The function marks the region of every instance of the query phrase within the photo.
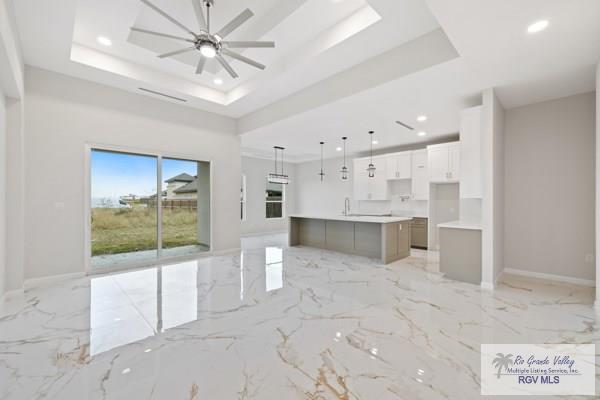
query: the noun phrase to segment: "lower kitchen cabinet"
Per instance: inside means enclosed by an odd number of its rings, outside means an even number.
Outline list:
[[[424,249],[428,248],[428,218],[414,218],[411,222],[411,247]]]

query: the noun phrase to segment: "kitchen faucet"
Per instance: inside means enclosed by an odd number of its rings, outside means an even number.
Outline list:
[[[343,215],[347,216],[350,210],[350,200],[347,196],[344,201],[344,210]]]

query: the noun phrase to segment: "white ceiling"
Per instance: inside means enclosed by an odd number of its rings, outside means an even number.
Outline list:
[[[319,141],[326,141],[325,157],[340,156],[335,147],[340,146],[342,136],[349,136],[348,149],[352,152],[363,152],[369,148],[368,130],[375,129],[378,148],[393,147],[437,138],[458,132],[458,111],[465,107],[480,104],[480,94],[483,89],[495,86],[505,108],[511,108],[536,102],[595,90],[595,65],[600,59],[600,0],[583,0],[574,2],[559,0],[452,0],[428,0],[427,4],[458,53],[459,57],[372,88],[323,105],[313,100],[314,107],[300,106],[293,98],[303,96],[300,92],[285,100],[289,106],[285,118],[281,118],[280,102],[241,118],[239,125],[242,129],[242,143],[246,152],[251,153],[275,144],[289,148],[289,156],[294,162],[319,158]],[[551,23],[546,31],[533,35],[526,33],[529,24],[540,19],[548,19]],[[401,120],[416,127],[413,133],[395,125],[394,120]],[[415,119],[422,114],[429,116],[426,123],[418,123]],[[427,132],[427,137],[419,137],[416,133],[421,130]],[[321,85],[328,85],[326,79]]]
[[[275,40],[276,49],[249,49],[243,53],[267,65],[265,72],[235,63],[241,79],[234,81],[213,65],[203,77],[193,75],[194,53],[172,60],[159,60],[155,54],[178,48],[178,42],[156,40],[129,34],[129,27],[134,26],[180,35],[178,30],[137,0],[13,0],[26,63],[35,66],[132,91],[145,87],[185,99],[186,105],[238,118],[243,147],[250,153],[269,152],[273,145],[285,145],[291,158],[298,161],[317,158],[320,140],[326,141],[326,157],[334,157],[342,136],[349,136],[348,151],[364,151],[370,146],[366,131],[375,129],[380,148],[418,142],[458,132],[458,110],[478,103],[481,90],[495,86],[503,105],[509,108],[553,98],[594,90],[594,65],[600,57],[600,0],[285,0],[256,0],[249,2],[218,0],[212,14],[213,24],[217,29],[248,6],[256,15],[228,38],[235,40]],[[190,0],[152,0],[191,27],[195,26]],[[526,34],[527,25],[539,19],[549,19],[548,30],[535,35]],[[107,49],[95,42],[98,35],[109,36],[114,45]],[[417,127],[412,133],[395,124],[397,119]],[[430,117],[426,123],[418,123],[415,118],[423,113]],[[226,81],[221,87],[212,83],[216,75]],[[418,129],[428,132],[424,138],[416,136]]]
[[[218,68],[209,64],[207,73],[199,77],[194,74],[194,53],[173,59],[158,59],[156,54],[182,47],[178,41],[145,38],[139,34],[130,34],[129,27],[134,26],[179,35],[185,34],[138,0],[55,0],[51,1],[27,0],[13,0],[26,63],[35,66],[133,91],[143,87],[187,100],[186,105],[234,117],[245,115],[389,49],[396,47],[438,27],[437,22],[421,0],[295,0],[258,0],[250,2],[235,0],[217,0],[211,14],[212,25],[218,28],[236,16],[248,5],[256,15],[226,38],[234,40],[275,40],[276,49],[247,49],[243,54],[267,65],[265,72],[237,62],[231,62],[241,77],[235,81]],[[193,16],[192,0],[151,0],[156,4],[191,28],[197,25]],[[110,38],[114,44],[110,47],[101,46],[95,39],[101,35]],[[213,81],[217,75],[225,81],[222,86],[215,85]]]

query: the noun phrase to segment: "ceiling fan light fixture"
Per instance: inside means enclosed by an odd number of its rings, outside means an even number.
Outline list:
[[[214,58],[217,54],[217,50],[214,44],[210,42],[203,42],[199,47],[199,49],[202,55],[207,58]]]

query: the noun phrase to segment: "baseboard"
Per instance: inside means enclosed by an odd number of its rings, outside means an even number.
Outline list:
[[[242,238],[251,237],[264,236],[269,235],[286,234],[289,232],[286,230],[278,230],[276,231],[260,232],[242,233],[241,236]]]
[[[61,274],[43,277],[35,278],[31,278],[26,280],[24,285],[25,289],[33,287],[46,286],[46,285],[69,279],[74,279],[81,278],[86,276],[85,272],[77,272],[75,273],[71,273]]]
[[[13,290],[5,292],[1,297],[0,295],[0,305],[4,304],[6,302],[16,298],[23,297],[24,295],[24,289],[15,289],[17,290]]]
[[[535,272],[524,270],[509,268],[505,268],[504,271],[505,273],[510,274],[521,276],[547,280],[578,285],[586,286],[591,287],[595,287],[595,281],[587,279],[576,278],[553,274]]]
[[[227,249],[215,251],[210,254],[213,256],[220,256],[234,254],[239,253],[241,250],[241,248],[230,248],[232,249]]]
[[[493,282],[486,282],[482,281],[480,285],[482,289],[489,290],[493,290],[496,288],[498,281],[503,274],[505,270],[501,270],[494,278]]]

